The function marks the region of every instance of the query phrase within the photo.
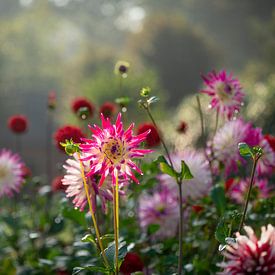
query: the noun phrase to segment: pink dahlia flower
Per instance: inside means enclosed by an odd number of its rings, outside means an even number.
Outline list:
[[[229,195],[229,197],[238,203],[242,204],[245,201],[249,186],[250,181],[250,177],[246,179],[237,179],[233,180],[229,187],[227,191]],[[270,193],[270,188],[268,187],[268,183],[267,179],[255,179],[252,189],[251,197],[252,201],[254,199],[261,198],[265,198],[269,197]]]
[[[226,70],[223,70],[217,73],[213,71],[202,77],[204,81],[205,87],[199,92],[205,93],[212,97],[209,107],[217,110],[220,114],[225,115],[229,118],[233,117],[234,113],[239,112],[241,105],[242,107],[244,94],[241,87],[240,83],[238,79],[234,78],[232,74],[227,74]]]
[[[90,176],[96,174],[100,174],[101,178],[98,186],[101,187],[105,179],[110,174],[114,185],[117,177],[121,177],[127,181],[131,179],[137,183],[139,183],[132,170],[133,170],[141,174],[143,173],[131,159],[144,157],[145,154],[153,152],[152,150],[146,149],[137,149],[140,143],[145,140],[150,131],[147,131],[137,136],[133,136],[133,130],[134,124],[131,124],[128,129],[124,131],[120,113],[119,112],[115,125],[111,124],[109,118],[105,118],[101,113],[102,129],[96,125],[90,128],[93,134],[91,139],[83,139],[84,143],[80,145],[80,147],[87,157],[82,159],[90,162],[90,169],[86,176]]]
[[[238,167],[238,162],[245,162],[245,160],[240,156],[238,148],[238,144],[241,142],[246,142],[250,146],[255,146],[259,144],[261,133],[261,129],[257,128],[253,128],[250,123],[246,123],[240,119],[236,119],[238,120],[233,120],[226,123],[218,131],[214,137],[212,147],[214,158],[223,163],[225,167],[225,174],[228,175],[233,171],[236,172]]]
[[[261,275],[271,275],[275,274],[275,228],[270,224],[266,227],[261,227],[261,235],[260,239],[258,239],[251,227],[245,226],[244,228],[247,234],[247,236],[236,233],[236,243],[227,246],[226,250],[224,254],[226,261],[218,265],[225,269],[219,274],[230,275],[246,274]]]
[[[204,153],[193,150],[187,150],[175,154],[171,156],[175,169],[179,172],[181,168],[181,160],[184,160],[188,166],[194,178],[190,180],[183,180],[182,185],[182,193],[185,200],[189,198],[196,199],[200,198],[207,194],[210,188],[212,180],[211,175],[209,164],[205,157]],[[162,185],[170,189],[176,198],[178,198],[178,187],[176,181],[172,177],[163,174],[158,177]]]
[[[178,203],[174,196],[168,188],[162,188],[162,190],[155,192],[151,195],[145,194],[141,195],[139,199],[139,207],[138,212],[140,225],[142,229],[146,231],[149,225],[154,224],[161,225],[157,232],[154,233],[154,237],[159,238],[166,238],[175,236],[177,231],[178,225],[179,213],[178,208]]]
[[[62,184],[66,187],[65,191],[68,197],[74,197],[73,202],[76,208],[78,208],[83,211],[87,203],[87,199],[85,190],[82,178],[80,167],[80,163],[76,154],[71,158],[66,160],[66,164],[63,166],[66,171],[64,178],[62,180]],[[100,198],[102,206],[103,211],[106,212],[106,201],[111,201],[113,196],[112,193],[112,186],[110,180],[106,180],[100,189],[98,188],[94,174],[92,177],[88,177],[87,180],[88,187],[93,209],[95,212],[96,205],[95,201],[97,196]],[[84,161],[82,162],[85,172],[88,172],[89,168],[88,162]]]
[[[19,192],[21,186],[24,181],[24,171],[23,169],[24,165],[21,160],[19,156],[20,155],[14,154],[10,151],[3,148],[0,152],[0,197],[5,196],[7,196],[12,197],[15,192]]]

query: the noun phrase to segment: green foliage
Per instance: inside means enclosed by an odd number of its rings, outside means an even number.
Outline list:
[[[222,185],[216,184],[211,190],[211,198],[214,203],[219,214],[221,215],[225,212],[226,206],[226,201],[224,187],[220,186]]]

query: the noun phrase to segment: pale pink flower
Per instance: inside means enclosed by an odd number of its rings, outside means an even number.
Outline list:
[[[226,70],[223,70],[217,73],[213,71],[202,77],[204,81],[205,87],[199,92],[205,93],[212,97],[209,107],[217,110],[220,114],[225,115],[229,118],[233,117],[234,113],[238,113],[243,103],[244,94],[241,87],[240,83],[238,79],[234,78],[232,74],[227,74]]]
[[[180,173],[181,166],[181,162],[183,159],[188,166],[193,176],[193,179],[187,180],[183,180],[182,185],[182,191],[183,199],[185,200],[189,198],[193,199],[197,199],[202,197],[206,195],[210,188],[212,180],[211,175],[209,164],[205,156],[202,152],[195,151],[195,150],[188,149],[181,152],[179,152],[171,156],[174,167]],[[167,187],[168,189],[172,190],[172,194],[178,198],[178,187],[176,181],[172,177],[163,174],[158,177],[162,185]]]
[[[116,182],[116,178],[121,176],[125,180],[130,180],[131,179],[137,183],[139,183],[132,170],[133,170],[141,174],[143,173],[133,161],[134,158],[139,158],[144,157],[145,154],[153,152],[152,150],[146,149],[138,149],[139,144],[146,139],[146,137],[150,131],[147,131],[137,136],[133,136],[133,130],[134,124],[131,124],[128,129],[124,131],[120,113],[119,112],[115,125],[111,124],[109,118],[105,118],[101,113],[102,129],[96,125],[90,128],[92,132],[92,139],[83,139],[84,143],[81,144],[80,147],[87,157],[82,159],[90,162],[90,169],[86,175],[89,176],[96,174],[100,174],[101,178],[98,186],[101,187],[105,179],[109,175],[111,175],[113,184]]]
[[[2,149],[0,152],[0,197],[5,196],[7,196],[12,197],[14,193],[18,193],[22,184],[24,181],[24,171],[23,169],[25,165],[23,163],[20,158],[18,154],[15,154],[10,151],[6,149]]]
[[[154,238],[166,238],[175,236],[178,228],[179,210],[178,203],[171,192],[168,188],[162,188],[162,189],[153,193],[152,195],[146,194],[141,195],[139,199],[138,215],[141,228],[146,231],[149,225],[156,224],[160,226],[158,230],[154,234]]]
[[[77,155],[75,153],[74,157],[66,160],[66,164],[63,166],[66,171],[66,173],[62,181],[63,185],[67,188],[65,191],[68,197],[74,197],[73,202],[76,208],[78,208],[83,211],[87,203],[87,199],[83,181],[81,173],[80,162]],[[102,205],[103,211],[106,212],[106,201],[112,201],[112,187],[110,179],[106,180],[100,189],[99,189],[97,185],[95,176],[94,175],[91,177],[87,177],[88,188],[94,212],[96,208],[96,197],[99,197]],[[86,173],[89,169],[89,166],[87,162],[83,161],[82,164]]]
[[[250,182],[250,178],[245,178],[247,179],[235,179],[228,190],[228,194],[230,198],[234,200],[236,202],[241,204],[245,201],[247,194]],[[254,181],[251,194],[251,200],[259,198],[265,198],[269,197],[270,193],[270,189],[268,186],[268,180],[266,179],[260,179],[256,178]]]
[[[214,158],[223,163],[225,170],[225,174],[228,175],[232,172],[236,172],[238,167],[239,162],[245,164],[245,160],[240,156],[238,148],[238,144],[241,142],[245,142],[251,147],[259,145],[262,136],[260,128],[253,128],[251,123],[247,123],[240,119],[228,121],[218,130],[214,137],[212,145],[213,154]]]
[[[236,242],[226,246],[226,250],[224,254],[226,261],[218,265],[224,269],[220,274],[227,275],[251,274],[256,275],[271,275],[275,274],[275,229],[270,223],[267,227],[263,226],[261,229],[261,236],[259,240],[251,227],[245,226],[244,228],[248,236],[236,233]]]

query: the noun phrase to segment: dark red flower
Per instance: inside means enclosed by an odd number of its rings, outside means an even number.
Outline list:
[[[235,178],[229,178],[225,183],[225,191],[228,192],[226,191],[230,190],[231,186],[233,185],[235,180],[233,179]]]
[[[23,178],[27,178],[31,177],[32,173],[30,169],[30,168],[25,165],[23,165],[21,169],[22,170],[22,174]]]
[[[66,186],[65,185],[64,186],[62,182],[63,176],[57,176],[52,180],[51,187],[53,192],[61,191],[65,191],[66,190]]]
[[[144,265],[139,255],[133,252],[128,252],[125,257],[124,260],[121,265],[120,270],[124,275],[129,275],[134,272],[141,271],[143,270],[144,266]]]
[[[110,102],[105,102],[100,108],[99,114],[103,114],[105,118],[110,118],[115,114],[116,110],[117,109],[115,104]]]
[[[275,152],[275,136],[269,135],[265,135],[265,138],[268,142],[274,152]]]
[[[185,134],[188,128],[188,126],[186,122],[183,121],[182,120],[177,128],[177,130],[180,134],[181,133]]]
[[[56,272],[56,275],[69,275],[72,274],[67,271],[62,269],[58,269]]]
[[[73,100],[71,105],[72,111],[77,115],[81,108],[86,108],[88,110],[90,118],[94,113],[94,107],[90,100],[87,99],[83,97],[78,97]]]
[[[27,129],[28,125],[28,121],[26,116],[22,115],[12,115],[8,120],[8,126],[12,132],[19,134],[20,133],[24,133]]]
[[[199,213],[205,208],[202,206],[198,205],[194,205],[193,204],[192,209],[195,213]]]
[[[140,124],[138,127],[137,133],[140,134],[144,133],[145,132],[150,129],[151,130],[149,134],[147,135],[146,140],[147,145],[150,147],[156,146],[160,144],[160,137],[156,128],[152,123],[142,123],[144,124]]]
[[[48,97],[48,108],[51,109],[55,109],[56,105],[56,92],[53,90],[49,92]]]
[[[65,142],[65,140],[69,140],[71,139],[76,143],[80,143],[82,138],[86,136],[84,135],[79,127],[68,125],[66,125],[58,129],[57,130],[54,135],[54,140],[55,138],[57,148],[64,152],[64,146],[63,148],[60,144],[60,142]]]

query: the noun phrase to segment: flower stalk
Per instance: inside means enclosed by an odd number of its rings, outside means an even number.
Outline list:
[[[118,261],[119,247],[118,249],[119,243],[119,204],[118,185],[118,175],[116,175],[116,182],[114,187],[113,185],[113,197],[114,201],[113,205],[114,225],[115,245],[115,274],[117,275],[119,271],[119,265]]]
[[[87,199],[89,207],[89,209],[92,219],[94,226],[97,239],[100,250],[106,267],[109,267],[108,261],[106,257],[106,256],[101,239],[98,226],[96,220],[92,207],[92,204],[90,198],[88,187],[84,171],[84,168],[81,159],[79,151],[78,153],[78,157],[80,164],[81,174],[84,186]]]

